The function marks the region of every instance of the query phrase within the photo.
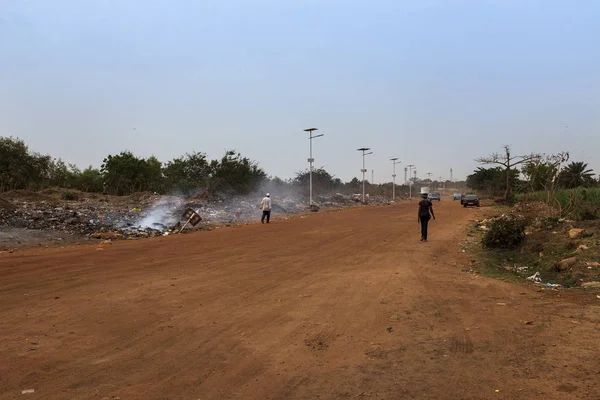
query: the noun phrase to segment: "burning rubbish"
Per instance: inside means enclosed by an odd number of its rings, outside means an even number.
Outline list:
[[[121,240],[164,236],[181,232],[190,215],[182,218],[183,213],[190,208],[198,215],[186,226],[186,231],[207,229],[212,226],[245,223],[252,221],[259,221],[260,213],[259,206],[260,196],[224,196],[215,201],[209,201],[203,197],[189,198],[178,196],[166,196],[143,193],[120,197],[81,193],[76,196],[77,200],[65,200],[58,191],[56,195],[21,191],[2,195],[0,205],[0,227],[9,228],[26,242],[25,237],[37,232],[36,236],[62,237],[65,241],[86,238],[94,240]],[[287,215],[357,205],[353,196],[337,193],[330,196],[319,196],[311,207],[307,202],[299,201],[296,196],[284,197],[274,196],[272,207],[274,219]],[[371,197],[371,203],[386,203],[385,199]],[[20,239],[12,242],[21,243]]]

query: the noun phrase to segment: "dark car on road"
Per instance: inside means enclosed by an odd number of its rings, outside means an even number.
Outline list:
[[[477,195],[465,195],[462,200],[461,202],[464,207],[473,206],[481,207],[480,206],[480,200]]]

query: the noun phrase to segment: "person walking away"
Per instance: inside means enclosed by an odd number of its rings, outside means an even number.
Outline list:
[[[269,193],[267,193],[265,197],[262,200],[260,206],[263,212],[261,220],[261,223],[265,224],[264,223],[266,217],[266,223],[270,223],[270,219],[272,204],[271,198]]]
[[[421,194],[422,200],[418,203],[419,208],[418,213],[418,220],[421,224],[421,241],[428,242],[428,223],[432,216],[435,221],[435,217],[433,209],[433,204],[427,197],[427,193]]]

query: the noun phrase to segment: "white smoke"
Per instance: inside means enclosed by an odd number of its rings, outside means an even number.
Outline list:
[[[172,226],[181,220],[181,213],[185,204],[184,199],[180,197],[166,196],[160,198],[157,203],[153,205],[143,218],[136,222],[134,225],[141,228],[164,229]]]

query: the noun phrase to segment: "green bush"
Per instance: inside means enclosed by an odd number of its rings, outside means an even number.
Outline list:
[[[79,197],[77,192],[69,191],[67,191],[62,194],[62,199],[66,201],[74,201],[78,200]]]
[[[569,213],[569,217],[576,221],[597,220],[600,209],[596,204],[587,202],[579,202],[578,204],[574,205],[572,210]]]
[[[559,217],[552,216],[545,218],[543,221],[544,228],[548,229],[549,230],[553,229],[559,226],[562,222],[562,221]]]
[[[526,223],[523,218],[516,216],[508,215],[510,216],[503,216],[497,219],[493,220],[489,227],[489,231],[487,231],[483,238],[483,247],[492,249],[496,248],[505,249],[510,249],[516,247],[524,240]]]

